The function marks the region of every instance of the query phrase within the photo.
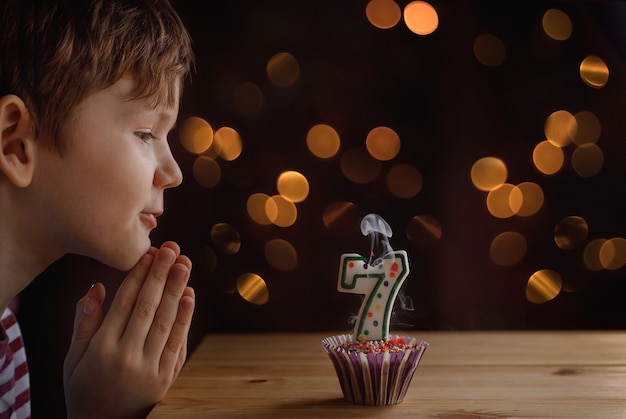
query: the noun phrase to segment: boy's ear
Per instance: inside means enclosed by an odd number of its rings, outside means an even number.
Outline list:
[[[18,187],[25,187],[29,185],[33,177],[34,167],[35,136],[30,115],[26,106],[22,99],[14,95],[7,95],[0,98],[0,172],[14,184]]]

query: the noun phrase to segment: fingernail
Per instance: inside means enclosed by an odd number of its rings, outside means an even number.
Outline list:
[[[95,310],[95,305],[94,301],[90,298],[87,298],[84,303],[83,306],[83,314],[88,315],[88,316],[93,314]]]
[[[168,248],[162,248],[158,253],[159,260],[165,263],[172,264],[175,262],[176,256],[175,252],[172,250]]]

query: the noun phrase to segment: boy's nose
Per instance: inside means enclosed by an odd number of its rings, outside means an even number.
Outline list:
[[[171,188],[181,185],[183,177],[182,172],[178,164],[175,160],[168,146],[155,175],[155,179],[154,181],[155,185],[164,188]]]

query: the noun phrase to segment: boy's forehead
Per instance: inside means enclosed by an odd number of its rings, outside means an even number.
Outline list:
[[[145,111],[156,112],[165,116],[167,116],[173,113],[176,114],[178,109],[179,85],[178,83],[175,87],[173,100],[171,106],[167,104],[165,100],[156,101],[154,97],[136,98],[135,95],[137,82],[132,76],[125,76],[108,88],[122,103],[127,103],[129,107],[135,108],[139,111]]]

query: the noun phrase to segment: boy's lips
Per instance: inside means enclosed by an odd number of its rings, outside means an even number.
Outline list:
[[[157,217],[158,217],[163,213],[161,212],[142,212],[140,215],[142,219],[150,229],[153,229],[157,227]]]

